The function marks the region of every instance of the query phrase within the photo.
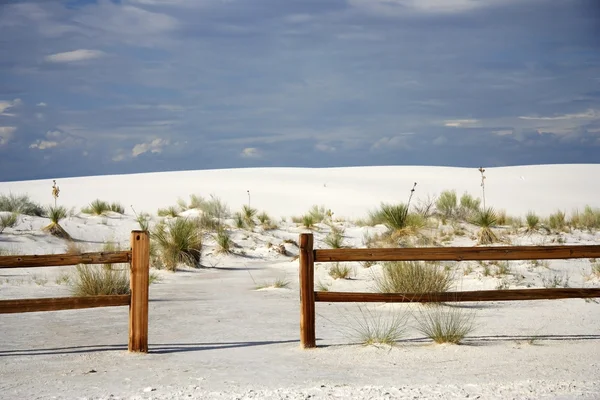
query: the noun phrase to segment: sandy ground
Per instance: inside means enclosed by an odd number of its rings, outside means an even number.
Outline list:
[[[207,238],[201,269],[185,269],[177,272],[155,271],[162,279],[150,288],[149,354],[128,354],[127,349],[128,311],[126,307],[0,315],[0,399],[287,399],[398,398],[421,399],[600,399],[600,303],[579,299],[567,300],[460,304],[461,308],[475,313],[476,329],[461,345],[435,345],[413,327],[422,305],[395,305],[317,304],[317,349],[299,349],[299,312],[297,247],[287,243],[288,257],[275,253],[268,243],[279,244],[285,239],[297,239],[302,229],[288,220],[278,230],[249,232],[232,229],[232,237],[239,246],[235,255],[217,256],[211,241]],[[457,290],[494,289],[502,280],[512,288],[541,287],[543,277],[568,278],[572,287],[600,287],[600,279],[589,277],[590,260],[567,260],[536,267],[518,260],[510,264],[511,273],[506,276],[484,276],[482,265],[462,263],[454,266]],[[0,269],[0,299],[67,296],[70,290],[57,279],[71,268],[62,267],[37,269]],[[129,231],[137,227],[132,215],[103,217],[75,215],[61,223],[86,250],[96,250],[108,241],[127,246]],[[35,254],[64,252],[68,243],[40,232],[47,219],[20,216],[19,224],[0,235],[0,249]],[[405,336],[395,347],[358,345],[353,329],[363,313],[358,307],[377,315],[407,314],[408,324]],[[379,264],[367,269],[353,263],[351,280],[335,280],[327,274],[327,264],[316,265],[316,280],[336,291],[364,291],[372,288],[373,274],[380,270]],[[599,244],[600,233],[574,231],[559,235],[511,235],[512,244],[551,244],[559,238],[569,244]],[[563,204],[565,196],[551,196],[557,185],[536,188],[547,200],[546,209],[581,207],[600,189],[583,185],[568,195],[575,199]],[[385,227],[358,227],[344,220],[346,244],[361,247],[363,234],[383,232]],[[360,193],[360,180],[353,186],[349,181],[330,207],[344,209],[344,195],[350,192]],[[258,285],[279,278],[289,279],[289,288],[255,290]],[[314,232],[317,247],[325,247],[322,241],[329,228],[321,224]],[[464,236],[456,236],[448,245],[474,245],[469,232]],[[364,210],[376,207],[367,197],[355,200]],[[14,189],[16,184],[0,184],[0,193]],[[167,199],[152,198],[143,208]],[[285,176],[284,171],[271,171],[270,175]],[[504,196],[509,198],[514,188],[506,188]],[[453,188],[453,181],[447,181],[442,188]],[[32,194],[42,184],[33,182]],[[534,168],[528,176],[542,175]],[[79,178],[81,182],[104,178]],[[522,172],[509,169],[509,176]],[[100,197],[116,200],[118,195]]]

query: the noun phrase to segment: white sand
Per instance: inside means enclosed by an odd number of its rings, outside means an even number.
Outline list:
[[[382,202],[405,202],[413,182],[419,182],[413,203],[449,188],[480,196],[480,175],[476,169],[417,167],[370,167],[325,169],[259,169],[199,171],[59,179],[60,204],[79,208],[98,198],[126,205],[126,216],[92,217],[83,214],[67,218],[60,224],[87,250],[99,249],[105,242],[117,242],[126,247],[130,230],[138,228],[129,206],[155,214],[158,207],[174,205],[179,196],[187,200],[190,194],[217,195],[235,211],[248,202],[247,189],[251,194],[251,205],[276,217],[288,217],[278,230],[249,232],[232,228],[232,239],[240,246],[232,256],[215,255],[212,240],[207,236],[201,269],[186,269],[173,273],[158,271],[162,281],[150,287],[150,354],[127,354],[127,309],[123,307],[39,313],[0,315],[0,399],[68,398],[215,399],[246,398],[284,399],[367,398],[600,399],[600,304],[579,299],[554,301],[500,302],[462,305],[476,313],[477,329],[460,345],[434,345],[415,330],[411,319],[404,339],[394,347],[357,345],[351,329],[360,313],[356,304],[317,304],[317,349],[308,351],[299,349],[297,260],[276,253],[268,244],[278,245],[285,239],[296,239],[303,229],[291,222],[289,216],[304,214],[313,203],[333,209],[335,217],[363,217]],[[495,168],[486,170],[486,204],[507,210],[509,215],[523,215],[530,209],[544,216],[560,208],[566,212],[589,205],[598,206],[600,187],[592,182],[600,173],[600,164]],[[600,279],[590,276],[590,260],[551,261],[546,267],[518,261],[510,263],[511,273],[505,276],[485,276],[483,267],[474,262],[454,265],[457,290],[492,289],[503,282],[512,288],[541,287],[546,280],[557,279],[574,287],[600,287]],[[0,270],[0,299],[68,296],[68,287],[56,280],[71,267]],[[0,249],[32,254],[65,252],[67,243],[40,232],[48,219],[21,216],[17,226],[0,233]],[[327,273],[328,264],[316,265],[316,280],[334,291],[370,291],[379,264],[367,269],[356,263],[348,263],[354,271],[352,280],[333,280]],[[514,245],[550,244],[558,240],[573,244],[599,244],[600,234],[575,230],[564,234],[508,235]],[[36,202],[51,203],[51,180],[0,183],[0,193],[28,193]],[[347,220],[335,223],[345,228],[346,244],[361,248],[364,233],[385,232],[385,227],[357,227]],[[361,305],[375,315],[389,316],[393,312],[420,312],[420,305]],[[284,277],[292,282],[287,289],[254,290],[257,284]],[[466,226],[466,236],[455,236],[446,245],[473,246],[474,227]],[[316,247],[326,247],[322,240],[330,229],[322,223],[315,233]],[[299,250],[292,244],[285,245],[291,256]],[[497,234],[508,234],[509,228],[498,228]]]

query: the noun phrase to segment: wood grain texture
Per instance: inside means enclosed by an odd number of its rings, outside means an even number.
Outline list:
[[[129,318],[129,337],[128,350],[132,352],[148,352],[148,312],[149,290],[149,235],[147,231],[133,231],[131,234],[131,270],[130,280],[131,290],[131,300]]]
[[[301,347],[305,348],[316,348],[315,318],[314,283],[314,267],[313,234],[300,234],[299,268],[300,296],[301,303],[300,308],[300,317]]]
[[[28,268],[43,267],[66,266],[82,264],[98,264],[121,263],[129,263],[131,258],[131,251],[119,251],[117,252],[98,252],[78,254],[62,254],[40,255],[28,255],[6,256],[0,256],[0,268]]]
[[[587,245],[585,246],[514,246],[480,247],[401,248],[359,249],[315,249],[314,262],[360,261],[456,261],[479,260],[526,260],[549,259],[594,258],[600,258],[600,245]]]
[[[108,296],[96,296],[76,297],[54,298],[24,299],[4,300],[0,300],[0,314],[15,313],[20,313],[63,310],[119,306],[130,305],[130,295],[110,295]]]
[[[339,292],[315,292],[314,296],[316,302],[393,302],[397,303],[418,302],[422,303],[431,302],[475,302],[498,301],[540,300],[557,299],[580,298],[589,298],[600,297],[600,288],[552,288],[548,289],[525,289],[503,290],[470,291],[456,292],[430,293],[425,294],[421,293],[403,293],[393,294],[371,293]]]

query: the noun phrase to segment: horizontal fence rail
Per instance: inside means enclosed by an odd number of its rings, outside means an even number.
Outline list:
[[[69,297],[61,298],[18,299],[12,300],[6,300],[0,301],[0,314],[11,313],[20,313],[63,310],[101,307],[122,306],[131,305],[131,295],[105,295],[103,296]]]
[[[101,264],[124,263],[130,263],[131,259],[131,251],[119,251],[117,252],[99,252],[76,254],[60,254],[38,255],[27,255],[5,256],[0,256],[0,268],[31,268],[44,267],[67,266],[71,266],[79,264]]]
[[[134,352],[148,352],[148,306],[149,272],[149,235],[147,231],[131,231],[131,250],[127,251],[86,253],[80,254],[24,255],[12,256],[0,256],[0,269],[7,268],[23,268],[69,266],[84,264],[103,264],[126,263],[130,264],[130,294],[124,295],[90,296],[80,297],[48,298],[0,300],[0,314],[50,311],[117,306],[129,306],[129,341],[128,350]]]
[[[600,288],[556,288],[471,291],[432,293],[370,293],[348,292],[322,292],[314,290],[314,262],[386,261],[471,261],[494,260],[526,260],[600,258],[600,245],[570,246],[508,246],[486,247],[405,248],[353,249],[313,249],[313,234],[301,234],[299,258],[300,294],[301,301],[300,318],[301,346],[305,348],[316,348],[315,319],[315,302],[395,302],[399,303],[416,302],[465,302],[539,300],[600,297]]]
[[[587,245],[585,246],[510,246],[488,247],[451,247],[437,248],[433,247],[413,248],[345,249],[320,249],[314,250],[314,262],[387,261],[466,261],[489,260],[521,260],[554,259],[589,258],[600,258],[600,245]]]

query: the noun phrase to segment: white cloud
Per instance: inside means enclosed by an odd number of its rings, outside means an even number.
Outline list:
[[[44,102],[39,102],[41,103],[36,104],[37,106],[41,107],[45,107],[48,105]]]
[[[514,132],[514,130],[512,129],[500,129],[502,130],[496,130],[491,132],[494,134],[500,136],[512,135]]]
[[[323,143],[319,143],[315,145],[316,150],[324,152],[332,153],[336,151],[336,148],[332,146]]]
[[[444,122],[444,126],[449,127],[474,127],[479,121],[475,119],[459,119],[455,120],[445,120]]]
[[[137,144],[133,147],[132,152],[132,157],[136,157],[149,151],[152,153],[161,153],[164,147],[168,146],[170,144],[169,140],[158,138],[148,142]],[[117,161],[119,160],[114,160]]]
[[[241,156],[245,158],[259,158],[262,156],[261,155],[260,151],[256,148],[252,147],[247,147],[249,148],[244,148],[242,151]]]
[[[37,140],[34,143],[30,144],[29,148],[43,150],[56,147],[58,146],[58,142],[55,141]]]
[[[408,144],[408,139],[407,135],[398,135],[391,137],[383,137],[375,142],[370,149],[373,150],[408,149],[411,147]]]
[[[582,113],[572,114],[567,114],[549,117],[525,116],[520,116],[519,119],[528,120],[539,120],[552,121],[559,120],[582,119],[593,119],[600,118],[600,112],[590,109]]]
[[[5,145],[9,142],[12,137],[14,132],[16,129],[16,127],[10,126],[0,126],[0,146],[4,146]]]
[[[446,137],[442,136],[439,136],[435,139],[434,139],[432,143],[435,145],[443,145],[447,143],[448,141]]]
[[[79,49],[73,51],[58,53],[49,55],[45,57],[45,61],[56,63],[62,63],[77,62],[94,59],[101,58],[107,54],[98,50]]]
[[[388,16],[398,16],[410,13],[453,14],[468,12],[476,9],[510,3],[510,0],[349,0],[350,4],[356,7],[372,13]]]
[[[17,98],[12,101],[0,101],[0,115],[7,116],[15,116],[15,114],[14,113],[10,113],[4,112],[7,110],[11,108],[16,107],[22,104],[21,100]]]

